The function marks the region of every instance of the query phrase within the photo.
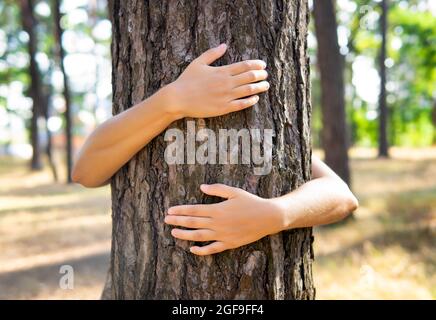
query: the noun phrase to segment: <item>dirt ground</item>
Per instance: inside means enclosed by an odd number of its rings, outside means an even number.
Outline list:
[[[392,149],[392,159],[374,159],[374,150],[356,149],[351,151],[353,188],[360,202],[360,207],[352,219],[338,225],[315,228],[315,254],[314,275],[318,299],[436,299],[436,148],[415,150],[407,149]],[[0,158],[0,299],[99,299],[109,261],[111,225],[109,188],[86,189],[77,185],[53,184],[49,170],[30,174],[26,162],[8,158]],[[62,265],[71,265],[74,271],[74,289],[61,289],[59,284],[62,276],[60,270]]]

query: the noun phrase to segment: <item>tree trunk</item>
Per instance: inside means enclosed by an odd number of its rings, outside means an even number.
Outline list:
[[[314,0],[314,14],[316,35],[318,47],[317,52],[318,65],[320,73],[321,91],[322,131],[322,143],[325,154],[325,161],[348,185],[350,182],[350,175],[348,159],[348,144],[349,142],[346,121],[343,72],[344,74],[344,62],[339,50],[337,31],[337,24],[334,4],[334,0]]]
[[[42,112],[42,105],[43,101],[41,81],[41,77],[37,63],[35,58],[37,51],[36,21],[33,12],[33,0],[21,0],[20,3],[23,30],[27,33],[29,37],[27,47],[28,45],[29,63],[29,71],[31,83],[30,86],[30,95],[33,101],[30,133],[32,149],[31,168],[33,170],[38,170],[42,168],[38,125],[38,119]]]
[[[378,136],[379,144],[379,157],[388,157],[387,125],[388,112],[387,108],[386,99],[386,69],[385,62],[386,58],[387,28],[387,24],[388,4],[387,0],[382,0],[381,5],[380,30],[382,39],[381,44],[379,59],[380,88],[379,101],[379,138]]]
[[[52,134],[49,128],[48,123],[51,113],[50,98],[52,94],[52,89],[51,85],[48,85],[43,92],[44,94],[43,99],[44,97],[44,115],[46,127],[46,133],[47,139],[46,152],[48,163],[52,173],[54,182],[58,182],[58,174],[56,166],[53,155],[53,143]],[[51,67],[49,70],[49,74],[51,74]]]
[[[170,233],[171,228],[162,222],[168,208],[173,205],[191,203],[212,203],[219,199],[204,196],[199,189],[201,183],[222,183],[241,188],[263,197],[275,197],[295,189],[309,179],[311,172],[309,69],[306,40],[309,13],[306,0],[272,1],[240,1],[209,0],[197,2],[189,1],[130,1],[112,0],[113,39],[112,48],[113,70],[113,113],[117,114],[139,102],[176,78],[193,59],[208,48],[226,42],[230,48],[219,64],[233,63],[242,59],[259,58],[267,62],[271,87],[268,94],[261,95],[259,103],[250,109],[220,117],[195,120],[196,128],[206,127],[217,133],[220,128],[232,129],[253,128],[274,130],[272,161],[272,171],[267,175],[254,175],[254,165],[206,164],[167,164],[164,159],[164,151],[167,145],[162,134],[155,138],[112,178],[112,204],[113,234],[111,259],[110,298],[118,299],[313,299],[315,294],[312,277],[313,239],[311,227],[283,232],[260,240],[253,244],[212,256],[198,257],[189,252],[190,243],[174,239]],[[185,132],[188,118],[170,125]]]
[[[65,101],[65,113],[64,111],[65,127],[66,151],[67,179],[67,184],[72,182],[71,174],[72,170],[72,156],[73,152],[72,139],[72,119],[71,100],[71,96],[69,86],[68,77],[64,65],[65,52],[62,43],[62,37],[63,31],[62,27],[60,23],[61,18],[60,7],[60,0],[54,0],[53,10],[54,14],[55,30],[55,35],[57,46],[58,55],[60,68],[63,75],[63,81],[64,91],[63,93]]]

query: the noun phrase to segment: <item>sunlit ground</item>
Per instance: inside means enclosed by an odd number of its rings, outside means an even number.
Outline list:
[[[436,148],[421,150],[399,149],[392,150],[393,159],[385,160],[371,159],[365,158],[374,153],[363,150],[352,150],[353,188],[360,202],[360,207],[355,215],[355,219],[342,224],[315,229],[315,259],[314,273],[318,299],[436,299],[436,155]]]
[[[76,185],[54,184],[49,170],[37,173],[28,173],[27,163],[0,158],[0,299],[20,298],[47,299],[94,299],[99,298],[109,262],[111,224],[110,217],[110,201],[109,188],[86,189]],[[62,265],[71,265],[74,269],[74,290],[61,290],[58,282],[62,276],[59,272]]]
[[[403,149],[392,149],[393,160],[376,160],[371,158],[374,154],[373,150],[357,149],[352,151],[353,187],[360,201],[360,207],[355,215],[355,219],[342,224],[316,229],[314,274],[318,299],[399,299],[436,299],[436,252],[435,248],[436,212],[436,148],[419,150]],[[110,199],[109,188],[85,189],[76,185],[53,184],[50,172],[29,173],[25,162],[0,157],[0,298],[65,299],[94,299],[99,298],[108,266],[110,246]],[[61,265],[71,265],[74,269],[74,290],[64,290],[59,287],[60,274],[59,270]]]

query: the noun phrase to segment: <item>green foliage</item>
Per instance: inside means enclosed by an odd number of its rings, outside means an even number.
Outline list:
[[[28,68],[29,61],[27,47],[28,35],[23,31],[20,6],[20,1],[2,0],[0,4],[0,116],[4,117],[0,123],[0,144],[5,144],[17,142],[26,142],[14,140],[17,132],[9,131],[10,123],[18,118],[28,131],[31,114],[30,106],[24,97],[29,97],[29,90],[30,80]],[[77,65],[93,76],[92,72],[98,63],[110,67],[110,38],[97,37],[95,32],[100,22],[107,21],[107,0],[92,0],[87,1],[61,1],[61,11],[62,15],[61,24],[65,30],[63,41],[66,52],[66,60],[76,57],[67,70],[74,70]],[[50,114],[62,125],[54,132],[61,134],[64,127],[63,116],[62,97],[63,83],[57,56],[57,45],[54,30],[54,18],[52,13],[54,1],[50,0],[33,0],[36,23],[35,32],[37,39],[37,61],[42,77],[44,90],[50,97],[49,102],[52,107]],[[83,122],[79,115],[82,110],[86,110],[97,122],[102,118],[95,115],[98,106],[89,107],[85,102],[85,95],[98,95],[98,86],[103,76],[98,77],[96,81],[88,81],[89,85],[83,87],[82,83],[90,76],[69,75],[74,127],[72,132],[76,135],[84,135],[92,124]],[[102,96],[101,92],[95,100],[105,107],[110,107],[109,95]],[[21,84],[21,89],[11,94],[11,87],[15,83]],[[88,59],[82,63],[79,58],[81,54]],[[110,71],[106,71],[103,75],[110,74]],[[105,31],[109,30],[106,22]]]
[[[391,0],[388,15],[388,41],[387,84],[389,115],[388,124],[390,144],[404,146],[428,146],[436,143],[436,130],[432,121],[432,113],[436,105],[436,17],[434,13],[422,9],[428,0],[402,1]],[[348,41],[345,58],[346,67],[345,74],[347,114],[350,126],[351,139],[354,144],[365,146],[377,146],[378,126],[377,117],[373,115],[377,108],[377,102],[366,101],[358,94],[356,84],[352,82],[353,76],[353,67],[358,57],[365,57],[373,62],[373,68],[378,68],[378,57],[380,42],[379,26],[380,8],[378,2],[366,0],[344,1],[356,7],[353,13],[345,16],[340,4],[337,8],[337,14],[339,25],[348,29]],[[319,85],[318,81],[312,81],[314,94],[313,98],[315,110],[319,109]],[[318,136],[320,128],[319,120],[315,118],[314,137]],[[317,117],[317,111],[313,114]]]
[[[436,132],[432,119],[432,113],[436,106],[436,19],[435,14],[422,8],[429,0],[416,0],[410,1],[390,0],[388,38],[388,77],[389,135],[390,143],[395,145],[418,146],[427,146],[436,143]],[[359,57],[365,57],[374,62],[372,67],[377,68],[377,60],[380,41],[378,26],[378,20],[380,13],[379,2],[368,0],[338,0],[337,13],[339,25],[347,31],[347,45],[341,49],[345,56],[346,107],[352,143],[367,146],[377,146],[377,102],[365,100],[360,94],[353,80],[353,66]],[[8,90],[13,82],[22,83],[23,95],[28,95],[29,83],[27,49],[27,35],[22,31],[19,1],[1,0],[0,7],[0,115],[9,114],[18,116],[27,123],[30,116],[29,106],[10,105],[8,101]],[[110,39],[102,39],[95,36],[95,31],[98,24],[107,18],[107,7],[104,0],[80,1],[76,4],[72,1],[63,1],[62,11],[65,15],[60,22],[69,33],[70,41],[72,35],[78,39],[78,43],[93,44],[66,48],[67,58],[79,54],[95,55],[97,50],[105,69],[110,63],[109,47]],[[55,97],[61,96],[62,88],[59,79],[54,76],[59,70],[56,58],[56,47],[53,26],[53,17],[50,11],[54,1],[46,0],[34,0],[35,6],[45,7],[45,10],[34,10],[37,21],[38,52],[48,63],[39,63],[45,87]],[[85,135],[83,116],[97,120],[95,108],[87,95],[98,93],[98,82],[85,87],[78,85],[86,79],[72,79],[71,87],[74,116],[74,135]],[[319,104],[320,98],[320,85],[315,64],[312,68],[312,92],[313,108],[312,127],[315,146],[319,146],[322,124]],[[309,50],[313,62],[316,63],[316,49],[313,45]],[[110,96],[97,98],[98,102],[109,104]],[[55,109],[53,116],[61,116],[62,110]],[[4,120],[0,125],[5,126]]]

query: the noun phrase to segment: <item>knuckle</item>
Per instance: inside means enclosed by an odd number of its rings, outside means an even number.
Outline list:
[[[244,61],[243,63],[243,67],[247,69],[250,69],[252,65],[252,62],[247,60],[248,61]]]
[[[237,108],[241,108],[245,107],[248,103],[246,100],[240,100],[242,101],[238,101],[236,106]]]
[[[205,234],[202,232],[197,232],[195,236],[195,239],[199,241],[204,241],[205,239]]]
[[[220,252],[221,251],[216,248],[211,248],[209,249],[208,250],[208,254],[210,255],[215,254]]]
[[[256,91],[256,86],[254,85],[248,85],[247,90],[246,88],[246,93],[249,95],[254,94]]]
[[[193,228],[197,227],[197,223],[196,222],[197,220],[191,217],[187,217],[189,218],[186,218],[186,224],[191,227],[195,227]]]
[[[226,250],[225,246],[223,245],[218,245],[210,251],[212,251],[211,255],[212,254],[214,254],[219,253]]]
[[[252,72],[251,70],[248,74],[248,77],[249,81],[255,81],[257,78],[257,74],[256,72],[252,70]]]

